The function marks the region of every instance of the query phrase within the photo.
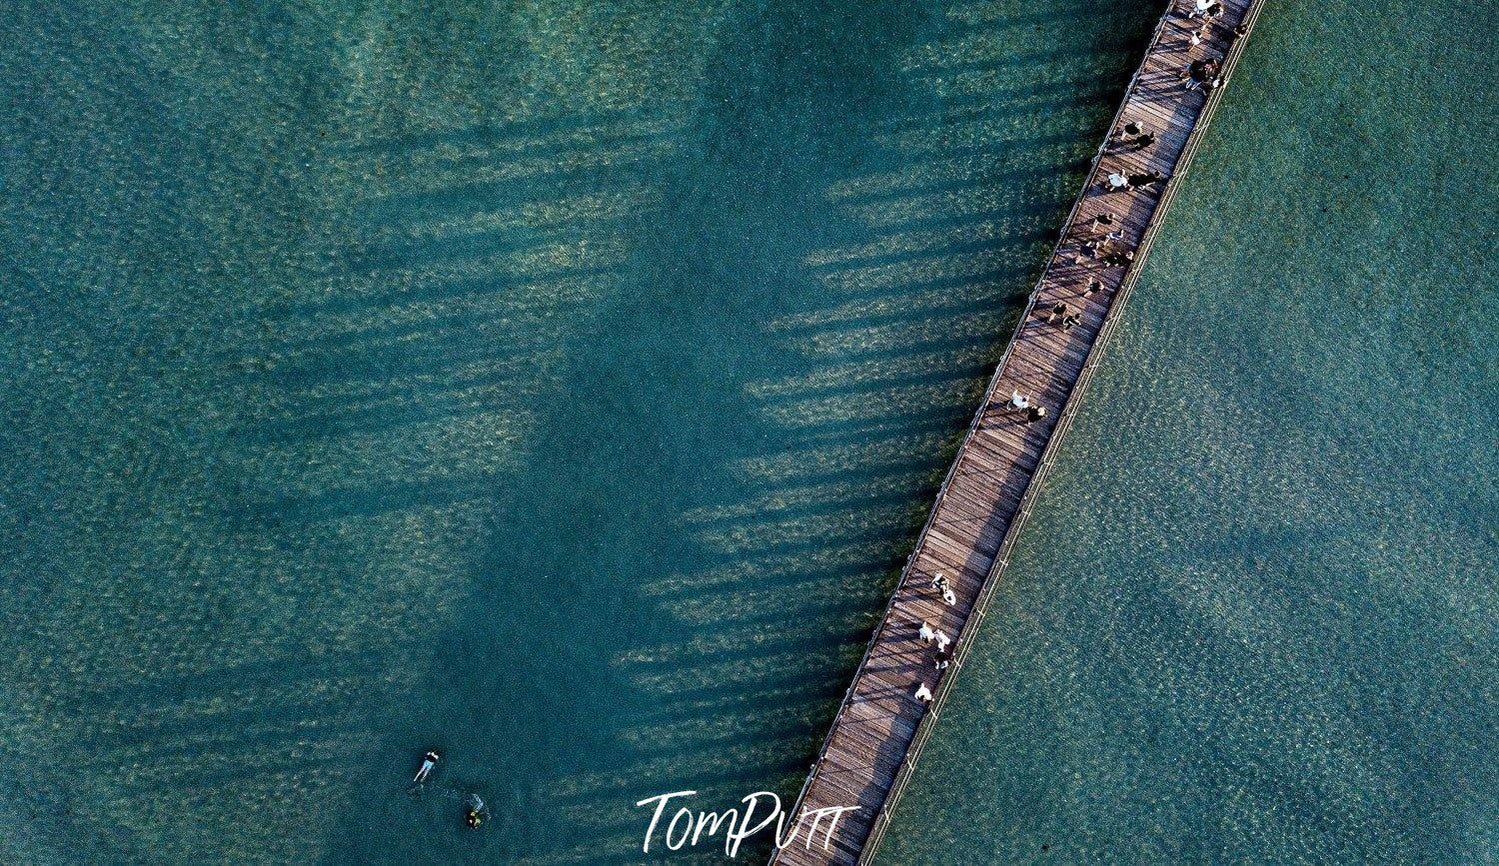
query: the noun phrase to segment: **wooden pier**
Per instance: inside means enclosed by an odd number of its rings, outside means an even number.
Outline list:
[[[804,830],[772,855],[772,864],[867,863],[880,842],[896,803],[936,721],[1032,504],[1148,250],[1261,7],[1262,0],[1222,0],[1220,13],[1205,19],[1194,0],[1173,0],[1156,29],[1052,255],[988,389],[891,600],[861,662],[791,814],[799,816],[831,807],[859,806],[857,811],[843,814],[829,838],[825,819],[809,848]],[[958,640],[948,668],[937,671],[934,647],[917,638],[922,622]],[[1194,61],[1220,60],[1203,87],[1186,76]],[[949,606],[931,582],[938,573],[945,577],[957,599]],[[913,696],[923,683],[934,695],[928,705]],[[1128,123],[1154,138],[1141,141],[1125,133]],[[1012,406],[1013,393],[1046,413]],[[1138,184],[1111,191],[1110,175]],[[1144,184],[1153,173],[1164,180]]]

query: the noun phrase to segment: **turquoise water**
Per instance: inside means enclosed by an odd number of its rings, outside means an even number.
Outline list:
[[[544,2],[497,9],[471,4],[20,4],[0,24],[1,190],[0,394],[11,413],[0,433],[0,595],[1,858],[8,862],[600,862],[636,860],[646,821],[636,799],[691,787],[716,806],[761,788],[794,794],[991,367],[1152,23],[1155,3],[743,4]],[[445,750],[433,795],[412,802],[404,785],[423,749]],[[459,829],[459,796],[481,792],[495,816],[479,834]]]
[[[1494,59],[1486,40],[1492,9],[1439,3],[1280,3],[1270,2],[1039,503],[952,699],[882,849],[882,862],[1490,862],[1499,856],[1499,746],[1496,450],[1499,302],[1494,289]]]

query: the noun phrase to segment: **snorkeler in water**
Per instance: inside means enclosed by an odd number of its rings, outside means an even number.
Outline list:
[[[484,802],[477,794],[470,794],[466,801],[465,820],[466,826],[471,829],[478,829],[483,822],[486,810]]]
[[[431,750],[426,753],[418,770],[413,780],[413,784],[425,783],[440,758],[439,752]]]

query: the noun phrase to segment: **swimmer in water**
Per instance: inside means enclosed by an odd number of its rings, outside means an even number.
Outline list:
[[[413,780],[413,784],[425,783],[440,758],[439,754],[436,750],[431,750],[426,753],[420,766]]]
[[[471,829],[478,829],[483,822],[485,806],[481,798],[476,794],[471,794],[466,802],[465,821],[467,827]]]

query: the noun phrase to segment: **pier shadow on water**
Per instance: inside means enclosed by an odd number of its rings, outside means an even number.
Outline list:
[[[108,240],[101,256],[151,251],[151,221],[170,221],[181,243],[205,236],[213,254],[124,275],[116,319],[149,314],[110,349],[105,325],[78,342],[79,366],[56,363],[14,385],[29,413],[11,442],[10,486],[23,491],[9,573],[26,583],[3,614],[36,630],[8,636],[15,758],[39,761],[22,809],[43,816],[31,852],[84,835],[91,860],[239,860],[585,862],[638,860],[648,815],[636,800],[692,788],[696,808],[723,809],[757,789],[793,797],[1152,22],[1154,5],[1060,3],[717,9],[651,4],[609,13],[554,4],[490,17],[387,18],[345,9],[309,20],[173,22],[195,35],[271,45],[269,58],[206,56],[237,67],[244,99],[278,129],[263,146],[227,116],[254,155],[216,175],[213,123],[188,122],[181,142],[127,177],[176,179],[187,219],[133,200],[101,204],[133,215],[143,234]],[[419,753],[442,749],[436,791],[479,792],[494,811],[490,827],[467,833],[452,797],[408,798],[404,787]],[[270,85],[245,69],[290,67],[299,53],[329,59],[335,70]],[[86,277],[24,264],[39,293]],[[176,72],[133,19],[134,54]],[[483,62],[456,56],[482,34],[499,42]],[[46,230],[9,228],[5,243],[15,251]],[[72,302],[49,297],[66,338]],[[174,96],[189,103],[195,79],[181,71]],[[59,404],[35,396],[62,384]]]

